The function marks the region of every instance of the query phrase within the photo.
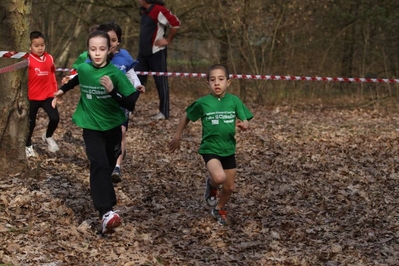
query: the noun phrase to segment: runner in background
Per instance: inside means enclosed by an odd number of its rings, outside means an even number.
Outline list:
[[[25,145],[26,157],[32,157],[36,156],[32,143],[32,137],[34,129],[36,125],[36,120],[38,111],[41,107],[47,113],[49,120],[46,132],[42,136],[43,141],[47,143],[49,152],[56,152],[60,149],[52,137],[59,123],[59,115],[57,107],[52,105],[54,94],[57,90],[57,83],[55,75],[55,69],[53,57],[45,51],[46,46],[44,35],[38,31],[32,31],[30,34],[30,39],[31,43],[29,48],[30,52],[28,59],[28,97],[30,106],[29,109],[29,131],[27,140]]]
[[[111,52],[113,55],[111,62],[124,73],[125,73],[131,82],[137,90],[134,95],[134,102],[138,101],[138,94],[145,92],[145,87],[141,85],[141,83],[134,69],[134,68],[137,63],[128,52],[128,51],[119,47],[122,42],[122,30],[120,26],[114,22],[99,25],[98,29],[107,32],[110,37],[111,41]],[[126,117],[126,119],[121,126],[122,132],[122,137],[121,146],[122,154],[118,157],[115,168],[112,173],[111,178],[112,182],[116,183],[121,182],[122,178],[121,170],[122,162],[126,155],[126,133],[128,129],[128,125],[129,121],[130,111],[122,107]],[[135,107],[134,105],[132,112],[133,112]]]

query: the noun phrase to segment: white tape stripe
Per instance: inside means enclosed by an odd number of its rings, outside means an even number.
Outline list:
[[[299,76],[282,76],[260,75],[256,75],[234,74],[230,74],[230,78],[241,79],[251,79],[274,80],[285,80],[308,81],[325,81],[332,82],[330,81],[349,82],[363,82],[368,83],[372,82],[377,83],[399,83],[399,79],[389,79],[353,78],[331,77],[321,77],[315,76],[317,77]],[[204,73],[190,73],[168,72],[156,72],[140,71],[136,71],[136,74],[141,75],[162,76],[185,77],[205,77],[208,76]],[[72,69],[57,68],[56,71],[72,71]]]
[[[295,80],[299,81],[303,80],[310,81],[329,81],[350,82],[354,82],[393,83],[399,83],[399,79],[389,79],[367,78],[351,78],[335,77],[337,78],[329,77],[317,77],[295,76],[288,76],[254,75],[233,74],[229,76],[232,78],[243,79],[273,80]],[[165,72],[143,72],[137,71],[136,73],[140,75],[165,76],[173,76],[180,77],[178,76],[187,77],[206,77],[206,73],[187,73]],[[29,54],[25,52],[0,51],[0,57],[13,58],[21,58],[25,57]],[[56,71],[66,72],[70,72],[74,69],[60,68],[56,68]]]
[[[19,53],[15,54],[9,58],[21,58],[26,55],[26,53],[18,52]]]

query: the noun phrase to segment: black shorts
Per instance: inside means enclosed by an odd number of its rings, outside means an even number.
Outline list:
[[[227,170],[230,169],[234,169],[238,166],[236,166],[235,154],[228,156],[222,157],[224,156],[220,156],[213,154],[202,154],[202,156],[206,164],[212,159],[216,159],[220,161],[222,165],[223,169]]]

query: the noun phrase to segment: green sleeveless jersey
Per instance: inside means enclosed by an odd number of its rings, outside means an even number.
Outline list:
[[[118,104],[100,83],[100,78],[106,75],[109,76],[113,83],[115,89],[117,89],[120,94],[127,96],[135,92],[135,88],[128,79],[125,74],[112,64],[110,63],[102,68],[97,68],[93,67],[92,63],[82,63],[78,67],[80,90],[81,96],[75,112],[73,115],[72,120],[75,124],[82,128],[101,131],[105,131],[121,125],[126,119],[123,111]]]
[[[239,98],[235,95],[226,93],[223,98],[216,97],[210,94],[199,99],[186,108],[187,118],[192,121],[196,121],[201,118],[202,126],[202,141],[198,152],[201,154],[214,154],[220,156],[229,156],[235,154],[236,146],[235,134],[236,132],[236,118],[242,120],[251,120],[253,115]]]

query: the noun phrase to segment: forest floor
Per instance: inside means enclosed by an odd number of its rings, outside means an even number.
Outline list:
[[[29,171],[22,175],[2,177],[0,181],[0,265],[189,265],[399,265],[399,148],[398,139],[399,117],[365,109],[311,109],[267,108],[252,104],[247,105],[255,116],[251,124],[251,130],[246,132],[237,131],[237,152],[238,172],[235,192],[227,207],[230,219],[227,227],[216,223],[203,199],[204,185],[207,174],[202,158],[197,154],[201,136],[201,123],[190,123],[184,132],[180,152],[169,153],[168,146],[183,110],[194,99],[171,95],[171,116],[170,120],[154,121],[149,118],[157,112],[158,98],[153,91],[140,97],[127,134],[127,155],[122,167],[123,181],[115,186],[118,200],[117,206],[123,222],[114,234],[105,236],[98,234],[99,220],[91,199],[89,189],[89,163],[86,157],[80,128],[73,125],[70,118],[78,100],[78,90],[68,93],[60,107],[61,121],[54,137],[62,150],[56,154],[49,153],[40,138],[48,122],[41,111],[32,141],[39,157],[29,160]]]

